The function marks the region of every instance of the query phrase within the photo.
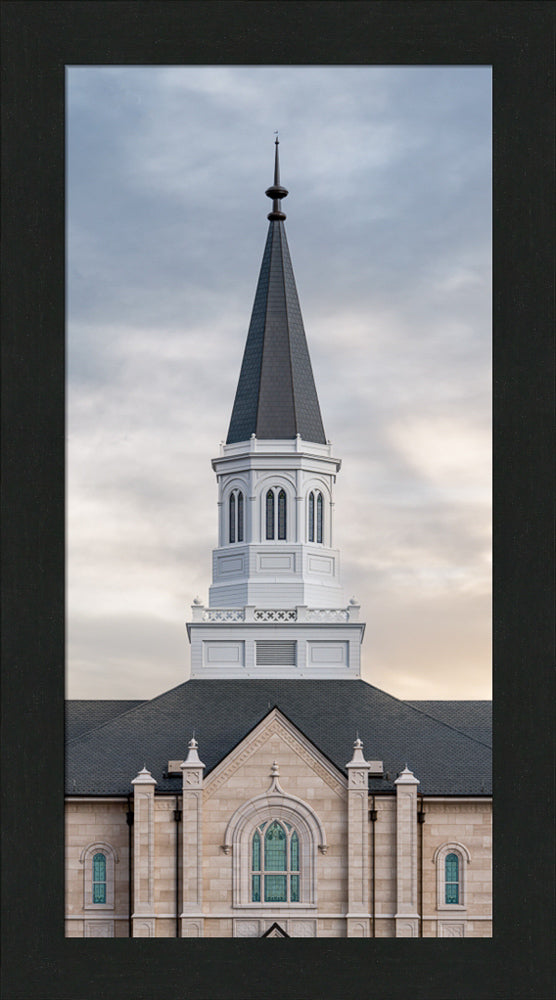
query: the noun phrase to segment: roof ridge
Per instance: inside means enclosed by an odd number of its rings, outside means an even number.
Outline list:
[[[487,743],[473,736],[469,733],[450,724],[429,713],[417,708],[409,701],[405,701],[404,704],[411,709],[441,725],[489,749],[492,749],[492,743]],[[445,699],[446,703],[452,700],[450,699]],[[452,701],[456,701],[459,699],[455,699]]]
[[[116,716],[101,723],[97,726],[94,726],[71,739],[66,740],[67,745],[76,743],[93,732],[96,732],[118,720],[119,720],[147,704],[152,704],[152,703],[176,690],[188,681],[184,681],[151,699],[145,699],[140,701],[132,707]],[[92,701],[111,700],[109,699],[87,699]],[[114,700],[121,700],[119,699],[111,699]],[[127,699],[120,699],[125,701]]]

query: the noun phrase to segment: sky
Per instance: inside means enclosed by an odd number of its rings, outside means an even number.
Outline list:
[[[489,67],[253,67],[78,67],[67,68],[67,697],[151,699],[189,677],[189,648],[185,626],[195,596],[208,603],[212,550],[217,544],[216,482],[210,463],[226,437],[268,225],[265,189],[273,182],[274,130],[279,132],[286,229],[326,434],[342,464],[336,486],[335,529],[346,599],[355,596],[367,625],[362,652],[362,678],[397,697],[411,699],[491,697],[491,73]]]

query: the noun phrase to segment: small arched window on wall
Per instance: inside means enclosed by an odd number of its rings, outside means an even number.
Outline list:
[[[242,542],[244,538],[244,500],[242,491],[236,489],[232,491],[229,500],[229,543]]]
[[[455,842],[443,844],[436,849],[433,856],[433,861],[437,869],[437,909],[442,910],[463,910],[467,907],[466,896],[466,869],[471,860],[470,854],[465,845]]]
[[[251,877],[251,901],[261,903],[300,902],[300,887],[299,838],[295,829],[289,823],[273,820],[261,824],[255,831],[252,838]]]
[[[115,873],[115,864],[119,860],[117,852],[111,845],[105,842],[96,842],[88,845],[81,853],[79,859],[83,867],[83,909],[114,909]]]
[[[460,900],[460,886],[459,859],[458,855],[452,852],[445,857],[445,904],[459,904]]]
[[[265,521],[266,529],[265,534],[267,540],[286,540],[287,534],[287,498],[284,489],[280,489],[274,488],[267,491],[265,506]]]
[[[92,863],[92,900],[93,904],[104,904],[107,902],[106,883],[106,854],[98,852],[93,856]]]
[[[321,491],[311,491],[308,500],[308,541],[322,544],[323,540],[323,497]]]

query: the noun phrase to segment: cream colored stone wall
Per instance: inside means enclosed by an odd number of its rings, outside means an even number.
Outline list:
[[[275,724],[266,732],[255,734],[251,746],[248,740],[242,753],[205,784],[203,811],[203,825],[204,911],[206,915],[230,913],[236,916],[248,916],[245,910],[232,909],[232,894],[234,863],[233,853],[225,854],[222,847],[230,818],[238,808],[251,799],[266,792],[271,784],[271,771],[274,760],[279,764],[279,783],[285,793],[303,800],[317,814],[325,829],[328,843],[327,854],[317,853],[318,910],[322,912],[342,913],[346,911],[347,886],[346,841],[347,835],[346,792],[341,778],[337,779],[329,774],[288,731]],[[273,909],[273,919],[280,920],[280,914],[291,916],[290,908],[277,905]],[[269,906],[264,904],[259,908],[263,915],[269,911]],[[209,921],[205,933],[212,934]]]
[[[70,937],[84,936],[85,928],[84,921],[114,921],[113,936],[120,936],[121,928],[115,918],[124,917],[125,937],[128,933],[128,828],[126,820],[127,801],[73,801],[66,802],[65,839],[66,882],[65,886],[66,916],[82,918],[66,920],[66,935]],[[80,857],[91,844],[109,844],[118,858],[114,865],[114,908],[84,907],[85,864]],[[87,867],[87,879],[91,875]]]
[[[423,909],[426,918],[436,915],[436,920],[426,920],[426,936],[439,936],[439,924],[451,919],[456,923],[460,918],[466,922],[465,936],[482,937],[492,936],[492,806],[489,800],[462,801],[454,800],[435,801],[425,800],[426,821],[423,827]],[[445,844],[460,844],[469,852],[470,860],[465,863],[465,877],[466,883],[464,908],[444,907],[438,897],[437,866],[434,861],[435,852]]]
[[[203,795],[203,849],[202,853],[204,937],[232,937],[236,919],[244,921],[240,933],[245,936],[263,931],[275,920],[288,927],[294,936],[346,937],[347,887],[347,789],[288,730],[275,723],[268,732],[257,733],[206,780]],[[316,852],[318,908],[267,906],[235,909],[232,905],[234,854],[223,850],[227,827],[234,812],[248,800],[269,791],[273,761],[279,762],[279,783],[286,796],[293,795],[309,805],[319,817],[327,837],[327,853]],[[446,799],[441,801],[425,800],[426,822],[417,829],[417,842],[423,834],[423,937],[452,936],[487,937],[492,935],[491,803],[487,800],[463,801]],[[71,938],[94,935],[128,937],[128,850],[127,801],[72,801],[66,804],[66,935]],[[176,835],[183,833],[174,820],[176,795],[154,797],[154,936],[174,937],[176,933]],[[376,796],[375,851],[375,937],[393,937],[396,933],[396,800],[393,796]],[[109,844],[119,859],[114,866],[114,908],[84,908],[84,866],[81,856],[91,844]],[[465,863],[466,894],[464,908],[438,906],[437,850],[448,844],[459,844],[469,853],[470,861]],[[369,847],[369,900],[372,900],[372,854]],[[180,883],[180,912],[183,897]],[[178,855],[181,875],[181,850]],[[369,822],[369,845],[372,828]]]

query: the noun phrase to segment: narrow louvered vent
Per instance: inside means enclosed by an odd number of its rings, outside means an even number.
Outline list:
[[[256,641],[256,661],[258,666],[296,666],[296,641],[269,641]]]

